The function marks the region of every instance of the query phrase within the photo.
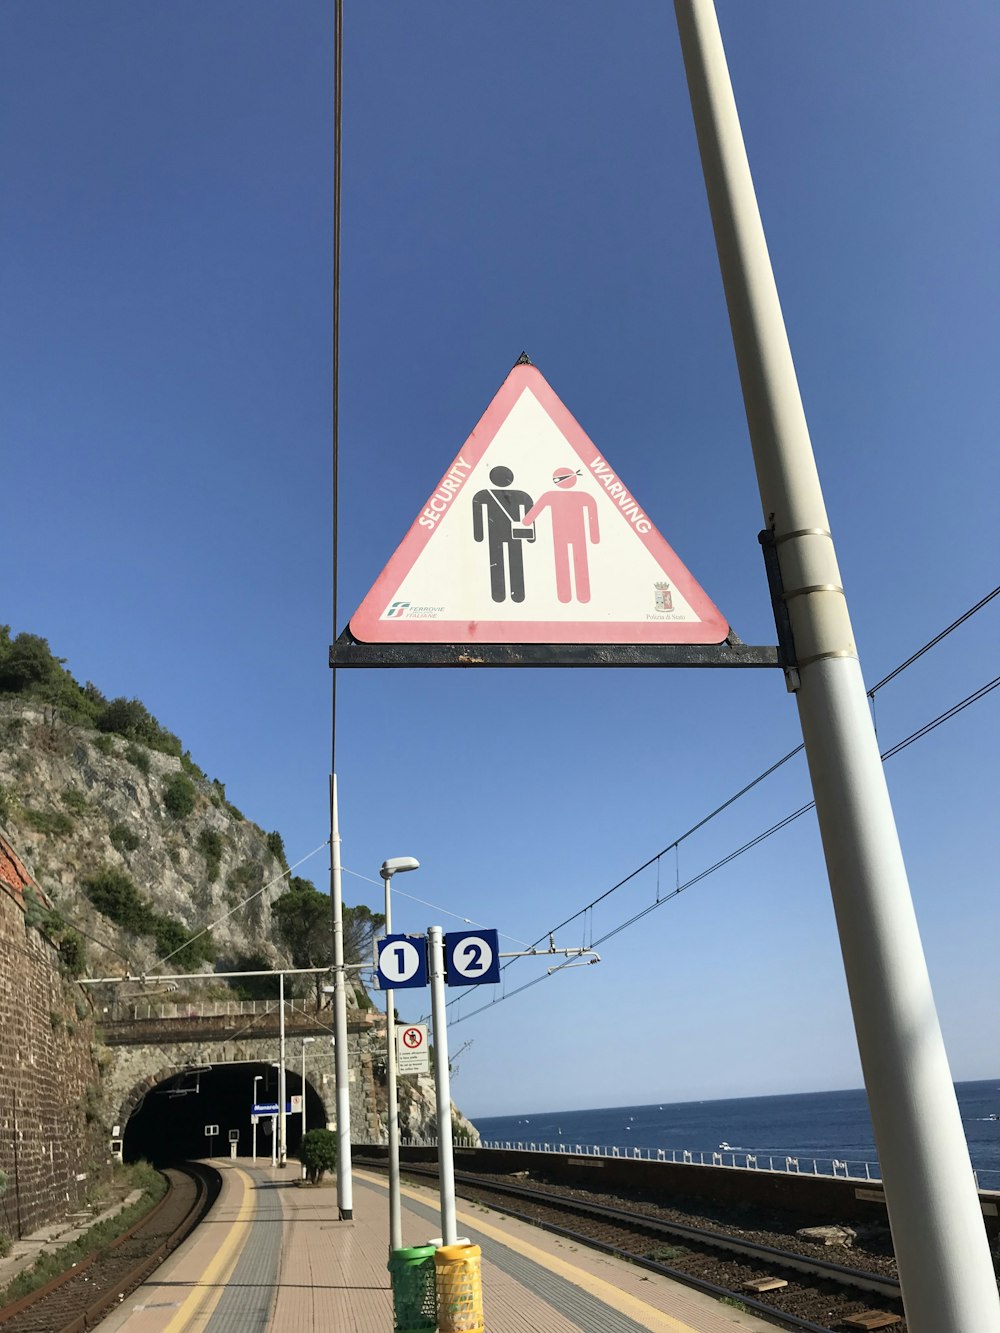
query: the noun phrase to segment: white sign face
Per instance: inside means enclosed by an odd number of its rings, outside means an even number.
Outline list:
[[[349,625],[356,638],[365,642],[572,643],[721,643],[729,626],[627,488],[534,366],[516,365]]]
[[[204,1131],[206,1136],[211,1137],[217,1136],[219,1133],[219,1126],[217,1125],[206,1125]]]
[[[230,1143],[236,1143],[239,1139],[239,1129],[230,1129],[228,1133],[228,1139]]]
[[[416,1025],[410,1024],[397,1029],[397,1069],[399,1074],[416,1074],[429,1072],[428,1030],[426,1025]]]
[[[290,1109],[292,1113],[300,1113],[302,1109],[302,1099],[301,1095],[292,1095],[290,1099]]]

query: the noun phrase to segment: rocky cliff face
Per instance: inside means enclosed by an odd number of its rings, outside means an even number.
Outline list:
[[[5,793],[6,823],[22,855],[58,912],[85,934],[89,968],[113,974],[145,972],[162,956],[154,938],[127,930],[93,905],[83,887],[85,880],[107,867],[128,876],[155,911],[193,933],[212,923],[213,954],[220,960],[259,954],[273,963],[285,961],[271,934],[271,906],[285,889],[280,861],[269,846],[266,834],[228,805],[220,785],[193,777],[194,801],[190,814],[173,815],[165,802],[169,782],[183,772],[181,760],[115,736],[63,723],[57,711],[17,697],[0,698],[0,785]],[[175,966],[166,970],[197,970]]]
[[[281,840],[243,817],[226,799],[222,785],[205,779],[191,762],[65,719],[59,709],[22,695],[0,694],[0,824],[47,900],[28,913],[47,938],[60,946],[69,970],[91,976],[150,976],[149,993],[156,994],[155,972],[223,971],[248,958],[267,968],[292,964],[272,925],[272,905],[287,889]],[[433,1081],[422,1077],[408,1083],[401,1115],[407,1135],[429,1136],[437,1132]],[[373,1078],[362,1120],[377,1127],[385,1123],[384,1068],[383,1079]],[[198,1002],[211,993],[200,983],[179,983]],[[455,1111],[456,1132],[474,1138],[476,1130]],[[183,951],[184,941],[211,926],[194,944],[201,957]],[[369,1070],[380,1049],[375,1039],[363,1054]],[[349,1007],[359,1004],[352,985],[347,989]],[[183,801],[169,794],[180,782]],[[179,945],[182,953],[159,965]],[[221,980],[215,993],[227,994]]]

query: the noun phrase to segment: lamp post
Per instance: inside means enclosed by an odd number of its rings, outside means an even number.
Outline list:
[[[302,1037],[301,1063],[301,1140],[304,1140],[306,1134],[307,1114],[306,1110],[305,1049],[306,1045],[315,1042],[316,1037]],[[306,1169],[303,1162],[302,1173],[304,1179],[306,1176]]]
[[[333,920],[333,1006],[335,1040],[334,1051],[337,1145],[337,1195],[340,1220],[351,1220],[353,1215],[353,1197],[347,1015],[344,958],[341,850],[336,775],[330,774],[330,892]]]
[[[284,972],[279,974],[279,1000],[280,1010],[279,1033],[279,1051],[278,1096],[279,1107],[278,1118],[278,1144],[277,1149],[278,1159],[277,1164],[279,1168],[285,1168],[287,1164],[286,1072],[285,1065],[286,1056],[285,1051],[285,1003]]]
[[[258,1118],[256,1113],[252,1112],[252,1163],[256,1164],[257,1148],[257,1122]],[[258,1104],[257,1086],[262,1080],[264,1076],[258,1075],[253,1078],[253,1092],[252,1107]]]
[[[402,1248],[401,1208],[399,1166],[399,1132],[396,1075],[394,1001],[394,992],[391,988],[386,993],[386,1036],[389,1184],[390,1206],[390,1252]],[[393,875],[419,869],[419,862],[413,857],[399,857],[384,861],[380,869],[385,891],[385,934],[392,934],[390,884]]]
[[[279,1116],[277,1112],[272,1115],[272,1167],[277,1166],[279,1158]],[[278,1071],[278,1098],[280,1107],[280,1098],[283,1092],[283,1066],[278,1062],[272,1062],[271,1067]]]

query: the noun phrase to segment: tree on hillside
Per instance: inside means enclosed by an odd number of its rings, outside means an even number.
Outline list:
[[[372,939],[376,932],[384,926],[385,920],[384,914],[374,913],[364,904],[351,907],[347,906],[343,907],[344,949],[345,962],[355,963],[370,959],[372,955]]]
[[[102,695],[91,686],[81,688],[64,665],[65,660],[53,654],[46,639],[38,635],[22,632],[12,639],[9,626],[0,625],[0,692],[25,695],[56,707],[61,722],[92,725],[104,702]]]
[[[273,912],[280,937],[290,953],[295,967],[322,967],[331,965],[333,950],[331,905],[329,896],[319,892],[311,881],[300,877],[291,877],[288,890],[274,903]],[[384,922],[384,917],[372,913],[366,906],[344,907],[344,962],[359,962],[369,955],[373,932]],[[321,1004],[323,976],[318,974],[314,979],[317,1007]]]
[[[51,681],[58,673],[63,660],[54,657],[46,639],[36,635],[22,632],[11,641],[9,626],[0,626],[0,690],[14,693],[27,691],[34,687]]]
[[[120,735],[126,739],[138,742],[158,751],[180,757],[182,748],[179,738],[162,726],[138,698],[117,697],[107,702],[96,716],[96,726],[101,731]]]

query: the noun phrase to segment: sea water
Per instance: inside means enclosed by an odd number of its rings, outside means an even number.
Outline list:
[[[762,1167],[769,1156],[783,1169],[785,1156],[800,1158],[803,1170],[811,1169],[812,1158],[877,1163],[873,1132],[864,1090],[839,1091],[552,1112],[529,1111],[521,1115],[474,1118],[483,1141],[563,1145],[620,1149],[623,1155],[636,1147],[651,1152],[691,1151],[696,1156],[724,1150],[737,1153],[737,1164],[743,1165],[742,1154],[756,1155]],[[980,1187],[1000,1190],[1000,1118],[1000,1087],[1000,1078],[955,1085],[973,1167],[984,1174]]]

